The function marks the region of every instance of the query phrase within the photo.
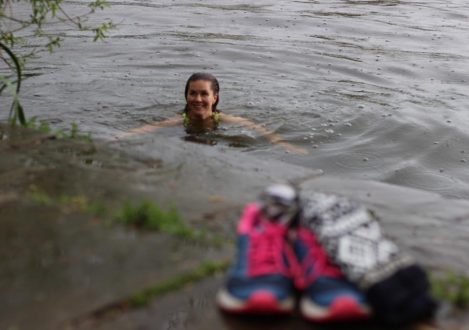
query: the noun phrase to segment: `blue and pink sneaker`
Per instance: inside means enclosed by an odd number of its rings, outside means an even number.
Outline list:
[[[281,221],[275,221],[270,218],[266,218],[262,204],[253,203],[247,205],[238,226],[238,253],[236,262],[230,272],[225,286],[217,295],[217,304],[224,311],[233,313],[254,314],[287,314],[292,312],[295,306],[294,293],[295,288],[294,283],[295,274],[294,269],[299,269],[294,252],[287,239],[288,229],[288,224]]]
[[[300,301],[300,310],[304,318],[310,321],[317,322],[342,322],[364,320],[369,319],[371,315],[371,311],[367,304],[364,296],[354,285],[347,281],[338,267],[332,264],[325,250],[318,242],[313,232],[300,226],[297,231],[297,237],[294,244],[294,248],[298,259],[301,265],[303,277],[297,281],[297,285],[303,290],[302,297]]]

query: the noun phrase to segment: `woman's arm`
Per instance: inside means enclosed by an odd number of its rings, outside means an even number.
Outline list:
[[[221,113],[221,121],[227,123],[240,124],[264,136],[272,143],[280,145],[288,152],[298,154],[302,154],[304,155],[309,153],[306,149],[292,145],[291,143],[285,142],[282,136],[278,134],[272,132],[268,130],[262,126],[255,123],[245,118]]]
[[[181,125],[183,124],[183,120],[180,116],[176,116],[159,122],[156,122],[144,125],[130,130],[117,136],[116,135],[116,139],[123,139],[138,135],[149,133],[159,128],[169,127]]]

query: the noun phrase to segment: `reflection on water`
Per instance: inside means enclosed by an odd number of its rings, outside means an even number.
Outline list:
[[[311,168],[321,168],[328,174],[350,178],[366,178],[437,191],[447,196],[469,198],[469,177],[465,154],[469,139],[467,103],[468,99],[469,44],[466,40],[469,28],[469,8],[464,0],[420,2],[384,1],[284,1],[262,0],[253,5],[240,0],[216,0],[206,3],[189,0],[184,2],[165,0],[157,4],[142,0],[114,2],[103,15],[119,23],[119,27],[104,44],[91,43],[80,34],[63,27],[73,38],[54,54],[30,63],[31,76],[24,82],[23,105],[33,114],[66,129],[73,122],[96,137],[108,138],[145,122],[171,117],[184,106],[183,92],[185,81],[192,72],[206,70],[215,74],[221,82],[220,108],[227,113],[246,117],[283,136],[287,141],[311,151],[305,156],[286,156],[281,148],[265,148],[267,142],[258,137],[246,138],[237,131],[222,131],[210,136],[186,135],[182,129],[178,134],[184,140],[212,145],[241,148],[258,156],[281,159]],[[69,3],[72,8],[82,0]],[[167,134],[164,129],[155,134]]]
[[[217,144],[217,142],[215,139],[199,134],[191,134],[184,136],[184,138],[183,138],[185,141],[199,143],[199,144],[212,145],[212,146]]]

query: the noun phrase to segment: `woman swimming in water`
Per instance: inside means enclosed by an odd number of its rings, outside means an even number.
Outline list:
[[[191,75],[186,83],[185,92],[186,105],[181,115],[159,122],[148,124],[131,130],[119,136],[119,139],[128,137],[139,134],[148,133],[159,128],[183,125],[187,132],[205,132],[217,129],[220,123],[240,124],[268,138],[270,142],[280,145],[285,148],[286,151],[299,154],[307,154],[306,150],[286,142],[277,134],[270,132],[263,127],[245,118],[226,114],[217,109],[220,96],[220,89],[218,81],[213,75],[206,73],[195,73]]]

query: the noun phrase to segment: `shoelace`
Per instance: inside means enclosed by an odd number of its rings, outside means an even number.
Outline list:
[[[287,228],[279,224],[267,224],[262,232],[252,234],[251,248],[249,253],[250,263],[250,275],[254,276],[278,274],[281,274],[293,279],[298,278],[301,271],[301,267],[292,248],[287,240]]]
[[[319,243],[315,237],[311,232],[307,234],[303,234],[300,236],[301,240],[305,243],[308,249],[308,252],[305,259],[301,263],[302,270],[305,283],[301,283],[305,285],[312,283],[322,276],[332,277],[336,278],[342,276],[342,273],[338,267],[334,265],[328,256],[326,251]]]

